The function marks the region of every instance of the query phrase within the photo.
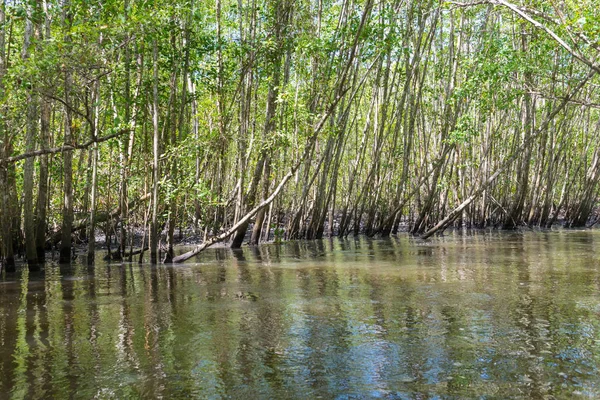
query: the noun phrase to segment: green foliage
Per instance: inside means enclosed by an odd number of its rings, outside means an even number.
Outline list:
[[[474,123],[471,116],[466,114],[462,114],[458,119],[455,126],[454,130],[450,134],[448,140],[449,144],[463,145],[470,142],[480,134],[475,127]]]

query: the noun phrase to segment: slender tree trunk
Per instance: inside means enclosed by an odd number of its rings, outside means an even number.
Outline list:
[[[524,151],[517,164],[517,190],[514,201],[510,209],[504,224],[504,229],[514,229],[522,220],[522,215],[529,186],[529,175],[531,159],[531,151],[532,145],[524,146]],[[522,125],[523,133],[522,142],[528,142],[533,130],[533,103],[531,94],[525,92],[523,101],[524,109],[524,113]],[[522,51],[527,52],[528,43],[526,37],[525,27],[522,27]],[[532,87],[532,79],[531,72],[525,72],[525,79],[526,87]]]
[[[39,270],[39,266],[37,256],[35,234],[33,197],[34,175],[34,158],[26,158],[23,171],[23,212],[25,243],[25,249],[28,265],[30,270]],[[37,131],[38,114],[37,99],[32,88],[27,95],[26,130],[25,149],[27,153],[35,150],[35,139]],[[27,16],[25,26],[23,49],[21,55],[24,62],[28,61],[31,42],[34,35],[33,10],[32,5],[27,5]]]
[[[90,210],[89,225],[87,234],[88,242],[87,260],[90,265],[95,261],[95,237],[96,219],[97,195],[98,155],[98,144],[96,141],[91,150],[91,162],[92,174],[91,189]],[[99,122],[99,109],[98,105],[99,99],[99,83],[97,80],[94,84],[91,102],[93,105],[93,113],[91,120],[90,132],[92,139],[96,138],[97,127]],[[121,258],[123,254],[119,252],[118,255]],[[121,203],[119,207],[124,207]]]
[[[151,263],[155,265],[158,261],[158,211],[159,189],[159,140],[158,111],[159,113],[158,104],[158,44],[155,38],[153,44],[153,103],[152,110],[153,132],[153,156],[152,173],[153,177],[152,200],[151,226],[150,231],[150,247]]]
[[[39,170],[38,193],[37,198],[35,219],[36,235],[36,247],[37,257],[39,262],[44,262],[45,258],[45,249],[47,224],[46,220],[48,196],[48,155],[42,155],[39,159]],[[50,126],[50,104],[46,99],[41,99],[41,110],[40,149],[44,150],[49,146]]]
[[[256,215],[255,221],[250,241],[250,245],[255,245],[259,244],[261,238],[262,226],[263,226],[266,214],[266,208],[262,208]],[[263,202],[268,194],[269,188],[269,181],[267,177],[270,173],[270,158],[267,156],[264,163],[264,172],[265,178],[263,181],[263,196],[262,200]]]
[[[13,250],[12,235],[12,228],[10,214],[9,210],[11,209],[10,198],[8,187],[8,165],[4,163],[0,165],[0,187],[3,188],[0,198],[1,202],[0,221],[2,248],[2,257],[4,262],[4,266],[7,272],[15,272],[15,262]],[[0,96],[5,96],[4,79],[6,72],[6,51],[5,28],[6,24],[5,7],[5,0],[0,0]],[[5,106],[3,104],[0,109],[0,138],[4,141],[0,145],[0,160],[3,160],[10,156],[9,149],[9,139],[4,118],[6,114]]]
[[[121,212],[119,219],[120,223],[119,240],[120,245],[118,252],[122,259],[125,256],[127,236],[127,223],[128,211],[127,207],[128,201],[128,187],[127,182],[128,178],[129,158],[129,136],[123,139],[120,157],[121,159],[121,180],[119,197],[119,201]],[[124,93],[125,101],[125,122],[132,125],[131,100],[131,51],[129,43],[126,43],[124,51],[125,83]],[[124,18],[127,23],[129,19],[129,0],[125,0],[123,4]],[[126,42],[130,40],[129,32],[126,35]]]
[[[88,240],[87,260],[90,264],[94,262],[95,258],[95,238],[96,216],[97,194],[97,182],[98,146],[96,142],[91,150],[92,164],[92,172],[91,195],[89,225],[87,234]]]
[[[62,237],[60,247],[60,263],[70,263],[71,259],[72,247],[71,238],[73,218],[73,191],[72,150],[68,150],[63,153],[63,199],[62,222],[61,229]],[[72,112],[70,106],[71,102],[70,97],[71,86],[72,82],[71,72],[68,67],[64,73],[65,78],[64,85],[65,106],[64,129],[64,145],[71,145],[75,142],[72,136]],[[66,0],[63,6],[63,22],[65,30],[65,42],[70,43],[70,37],[69,32],[71,28],[70,2]]]
[[[284,42],[286,39],[288,24],[292,17],[292,9],[291,5],[287,0],[276,4],[275,21],[272,27],[274,39],[278,46],[268,57],[270,62],[271,76],[267,98],[265,123],[263,133],[265,139],[269,137],[275,126],[275,118],[277,107],[277,102],[280,88],[282,59],[284,55]],[[253,208],[256,203],[256,199],[258,191],[257,186],[261,179],[269,180],[268,173],[270,160],[267,154],[266,147],[261,153],[257,167],[254,172],[254,176],[245,202],[247,208]],[[243,224],[239,228],[235,235],[231,245],[232,248],[240,248],[246,233],[249,224]],[[261,225],[256,227],[256,231],[251,237],[251,244],[257,244],[264,217],[264,211],[258,214],[254,225]]]

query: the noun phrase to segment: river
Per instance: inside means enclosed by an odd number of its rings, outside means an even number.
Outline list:
[[[94,268],[78,263],[66,267],[48,263],[42,272],[3,274],[0,278],[0,398],[115,399],[142,398],[326,399],[373,398],[543,398],[600,397],[600,231],[580,231],[452,233],[426,242],[404,235],[387,239],[354,238],[266,245],[234,251],[224,248],[208,250],[192,261],[172,267],[98,262]]]

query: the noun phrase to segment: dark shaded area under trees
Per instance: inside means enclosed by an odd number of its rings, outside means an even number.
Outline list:
[[[523,225],[549,228],[559,220],[569,228],[595,224],[600,174],[600,102],[597,87],[600,17],[593,1],[566,3],[487,1],[466,2],[422,1],[285,0],[140,2],[136,1],[88,3],[77,0],[0,2],[0,252],[7,271],[15,269],[15,256],[24,255],[31,269],[40,268],[48,246],[58,246],[61,262],[71,261],[73,234],[88,243],[88,260],[93,262],[96,232],[103,230],[115,259],[131,258],[149,248],[151,262],[159,262],[159,248],[163,248],[164,262],[181,262],[214,243],[231,239],[231,247],[283,239],[315,239],[330,235],[390,235],[402,228],[425,239],[451,226],[516,228]],[[176,257],[173,248],[178,230],[205,237],[201,244],[190,252]]]

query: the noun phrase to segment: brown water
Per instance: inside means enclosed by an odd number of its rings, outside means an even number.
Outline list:
[[[168,398],[284,398],[417,398],[522,397],[545,398],[600,397],[600,231],[454,235],[425,242],[404,235],[390,240],[352,239],[268,245],[236,252],[226,249],[210,250],[191,263],[176,267],[101,263],[95,267],[47,265],[42,273],[3,274],[0,279],[0,398]]]

